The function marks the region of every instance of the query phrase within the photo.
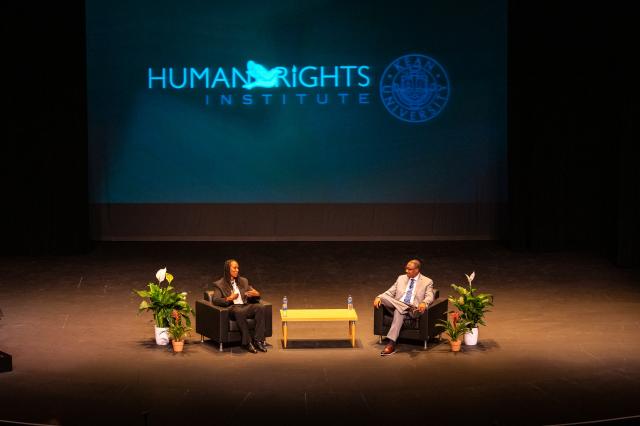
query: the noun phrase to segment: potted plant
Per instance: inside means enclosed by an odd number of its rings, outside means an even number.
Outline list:
[[[469,322],[462,319],[460,313],[452,311],[450,317],[447,321],[439,320],[440,324],[436,324],[436,327],[440,327],[444,328],[445,334],[449,336],[450,339],[451,351],[456,352],[460,351],[462,338],[469,329]]]
[[[178,311],[174,310],[171,315],[171,323],[168,332],[171,338],[172,345],[174,352],[182,352],[184,347],[184,338],[188,336],[190,331],[191,331],[191,327],[182,324],[182,315]]]
[[[493,306],[493,296],[490,294],[476,294],[477,289],[472,287],[472,282],[475,277],[475,272],[472,272],[470,276],[465,274],[468,282],[468,287],[460,286],[453,284],[450,286],[460,295],[457,297],[449,296],[449,300],[457,309],[461,311],[461,319],[470,323],[470,331],[465,334],[464,339],[465,345],[476,345],[478,338],[478,325],[486,325],[483,319],[486,312],[490,312],[487,307]]]
[[[166,267],[157,271],[156,276],[158,284],[150,282],[148,285],[148,290],[133,290],[136,294],[145,299],[140,304],[138,310],[139,314],[145,311],[151,311],[155,322],[155,331],[156,343],[159,345],[167,345],[169,341],[168,332],[170,325],[172,312],[175,311],[185,320],[187,326],[191,326],[191,321],[189,316],[193,311],[187,302],[186,298],[187,292],[178,293],[171,285],[174,277],[168,272]],[[166,279],[167,285],[162,287],[162,284]]]

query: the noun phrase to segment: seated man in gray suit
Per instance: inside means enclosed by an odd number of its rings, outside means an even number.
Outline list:
[[[420,273],[421,263],[418,259],[413,259],[408,262],[405,268],[406,274],[399,276],[394,284],[386,291],[376,297],[373,303],[375,308],[380,309],[381,304],[390,310],[394,315],[392,324],[387,335],[388,343],[381,353],[382,357],[395,353],[397,339],[404,321],[407,316],[414,318],[419,317],[426,309],[429,304],[434,300],[433,281]]]

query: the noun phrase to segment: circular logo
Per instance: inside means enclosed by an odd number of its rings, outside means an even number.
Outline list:
[[[427,56],[419,54],[410,54],[401,57],[392,62],[385,70],[380,80],[380,94],[382,102],[387,110],[398,119],[413,123],[425,122],[434,118],[443,110],[449,98],[450,90],[449,80],[445,70],[438,62]]]

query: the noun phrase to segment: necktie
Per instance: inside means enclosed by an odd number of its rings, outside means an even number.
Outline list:
[[[414,278],[411,278],[409,287],[407,291],[406,295],[403,302],[409,304],[410,303],[412,299],[412,295],[414,283]]]

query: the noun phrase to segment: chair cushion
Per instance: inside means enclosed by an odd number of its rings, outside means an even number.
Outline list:
[[[230,332],[237,331],[239,332],[240,330],[235,320],[230,320],[229,323],[229,330]],[[249,329],[255,329],[255,319],[251,318],[250,317],[247,321]]]

